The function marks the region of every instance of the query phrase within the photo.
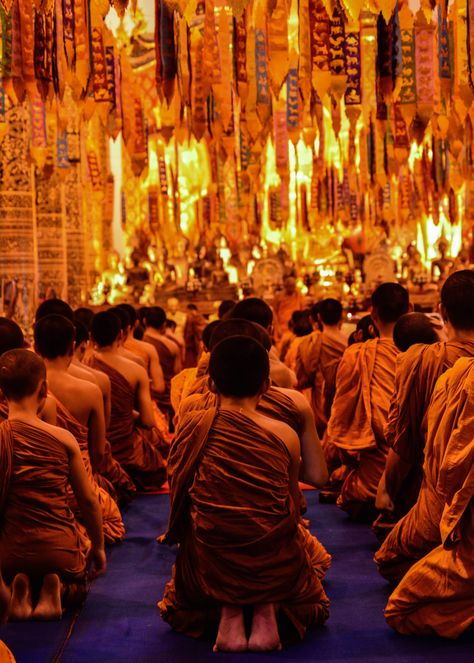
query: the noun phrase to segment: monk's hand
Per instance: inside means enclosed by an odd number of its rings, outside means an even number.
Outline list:
[[[96,548],[92,547],[89,552],[88,559],[88,566],[90,563],[89,578],[92,580],[102,575],[106,572],[107,566],[107,561],[106,554],[104,548]]]
[[[376,497],[375,504],[376,508],[380,511],[393,512],[395,508],[392,500],[385,487],[379,484]]]

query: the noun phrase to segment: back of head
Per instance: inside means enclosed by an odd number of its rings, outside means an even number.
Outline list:
[[[232,300],[223,300],[220,304],[218,308],[218,317],[221,321],[224,317],[229,315],[235,306],[235,302]]]
[[[371,298],[372,306],[380,321],[385,324],[390,324],[394,323],[403,315],[409,312],[409,295],[407,290],[398,283],[386,282],[377,287],[373,293]]]
[[[4,353],[0,358],[0,387],[7,399],[13,401],[19,401],[34,394],[37,389],[39,384],[45,380],[46,376],[46,369],[43,361],[37,354],[25,349],[15,349]]]
[[[202,332],[202,342],[206,350],[209,351],[210,349],[211,338],[213,333],[217,326],[221,324],[219,320],[215,320],[206,325]]]
[[[379,336],[378,330],[376,329],[375,324],[371,315],[366,315],[360,319],[357,323],[356,328],[356,334],[360,341],[364,342],[373,338]]]
[[[24,337],[21,328],[11,319],[0,317],[0,355],[10,350],[15,349],[23,348],[24,344]]]
[[[120,309],[124,311],[128,314],[128,316],[130,323],[130,327],[134,327],[136,322],[138,318],[137,310],[133,306],[129,304],[123,303],[115,307],[115,309]]]
[[[146,325],[158,330],[159,330],[164,326],[166,319],[166,314],[163,308],[155,306],[150,308],[146,311],[145,316]]]
[[[74,311],[74,321],[79,322],[85,326],[89,332],[90,331],[92,320],[94,316],[94,312],[90,309],[85,307],[80,307]]]
[[[118,339],[121,331],[121,323],[119,317],[111,310],[97,313],[94,317],[92,323],[91,333],[93,340],[99,348],[110,346]]]
[[[268,353],[259,342],[247,336],[232,336],[218,343],[212,350],[209,365],[209,374],[218,392],[224,396],[242,398],[255,396],[260,393],[269,377],[269,360]]]
[[[462,331],[470,331],[474,330],[474,270],[460,270],[450,275],[442,286],[441,293],[441,302],[444,310],[444,314],[453,327]]]
[[[271,349],[271,339],[267,331],[260,325],[244,319],[231,318],[224,321],[219,321],[212,331],[209,348],[212,351],[215,346],[223,340],[233,336],[244,336],[252,338],[258,342],[268,351]]]
[[[331,326],[336,326],[341,322],[343,310],[341,302],[332,298],[327,298],[318,303],[318,310],[319,318],[324,325]]]
[[[304,310],[302,311],[293,311],[291,319],[291,328],[296,337],[302,337],[310,334],[313,330],[311,321],[310,316],[309,310]]]
[[[36,352],[42,357],[52,360],[61,357],[70,356],[73,350],[75,337],[75,328],[73,323],[66,317],[59,315],[50,315],[41,318],[35,323],[34,330],[34,340]]]
[[[37,309],[35,319],[37,321],[42,318],[49,315],[60,315],[72,321],[74,320],[74,314],[71,307],[64,301],[58,298],[54,298],[52,299],[48,299],[42,302]]]
[[[400,351],[404,352],[413,345],[418,343],[427,344],[431,344],[439,341],[438,335],[434,329],[428,317],[422,313],[409,313],[402,316],[395,325],[393,333],[393,337],[395,344]]]
[[[87,343],[90,337],[89,332],[85,325],[78,321],[76,321],[74,327],[75,325],[75,343],[76,347],[83,343]]]
[[[273,315],[272,310],[268,304],[262,299],[254,297],[250,297],[237,303],[233,309],[230,317],[244,319],[258,324],[267,330],[272,325],[273,319]]]
[[[119,318],[122,331],[126,332],[130,327],[130,320],[128,312],[122,308],[118,307],[112,307],[111,311]]]

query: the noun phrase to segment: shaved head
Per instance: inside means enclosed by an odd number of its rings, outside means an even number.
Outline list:
[[[474,270],[460,270],[450,275],[442,286],[441,293],[441,302],[444,310],[443,312],[453,327],[462,330],[469,331],[474,330]]]
[[[251,297],[238,302],[233,309],[230,315],[231,318],[238,318],[247,320],[258,324],[267,329],[272,325],[273,319],[273,315],[272,310],[268,304],[263,300],[255,297]]]
[[[403,315],[397,322],[394,328],[393,337],[395,344],[401,352],[405,352],[410,347],[415,344],[431,344],[440,340],[429,319],[425,314],[416,312]]]
[[[236,319],[232,318],[227,320],[219,322],[212,331],[209,348],[212,351],[217,344],[223,340],[233,336],[244,336],[252,338],[258,342],[269,352],[271,348],[271,340],[269,335],[265,329],[259,325],[244,319]]]
[[[37,354],[25,349],[14,349],[3,354],[0,358],[0,387],[8,400],[19,401],[34,394],[39,386],[46,378],[46,369],[43,361]]]
[[[219,342],[212,350],[209,365],[209,374],[218,392],[224,396],[231,396],[243,398],[256,396],[262,389],[269,377],[269,360],[268,353],[259,342],[247,336],[233,336]]]
[[[9,350],[23,348],[24,344],[24,336],[20,327],[11,319],[0,317],[0,355]]]
[[[407,290],[399,284],[389,282],[382,284],[376,288],[372,295],[372,306],[378,317],[381,323],[388,324],[394,323],[403,315],[409,312],[409,295]]]

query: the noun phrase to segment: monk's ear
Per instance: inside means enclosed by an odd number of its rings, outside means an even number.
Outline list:
[[[38,399],[42,401],[45,400],[48,394],[48,385],[46,379],[45,379],[41,382],[40,387],[38,393]]]
[[[446,310],[443,304],[441,303],[439,303],[439,312],[445,324],[449,319],[446,313]]]
[[[261,396],[265,394],[269,389],[271,385],[271,379],[268,377],[263,384],[261,390],[260,394]]]
[[[218,392],[215,384],[211,377],[209,377],[208,380],[208,387],[210,392],[214,394],[218,394]]]

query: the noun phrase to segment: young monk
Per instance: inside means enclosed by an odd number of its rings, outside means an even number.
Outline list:
[[[105,539],[109,544],[124,538],[125,530],[119,509],[111,495],[98,485],[93,474],[102,464],[105,445],[105,423],[101,390],[90,382],[76,378],[67,371],[72,360],[75,335],[75,328],[71,321],[62,316],[50,315],[37,320],[34,329],[35,351],[42,357],[46,365],[49,390],[57,400],[58,424],[67,429],[76,439],[79,445],[88,477],[101,507]],[[80,510],[73,499],[70,503],[78,521],[82,523]]]
[[[105,573],[106,565],[100,508],[87,476],[78,444],[69,432],[41,421],[38,416],[47,394],[46,369],[43,361],[32,352],[23,349],[6,352],[0,359],[0,387],[8,402],[9,418],[0,425],[0,550],[3,575],[11,593],[8,612],[9,620],[42,620],[59,619],[65,607],[78,604],[84,599],[87,561],[82,553],[74,520],[67,501],[67,485],[71,484],[92,544],[89,556],[94,565],[93,576]]]
[[[266,330],[271,338],[273,333],[273,312],[266,302],[261,299],[254,297],[250,297],[237,303],[230,314],[231,318],[245,319],[260,325]],[[295,388],[297,383],[296,375],[286,366],[280,360],[275,347],[272,347],[269,355],[270,365],[270,376],[273,384],[280,387],[289,388]]]
[[[171,451],[169,469],[171,496],[171,516],[164,543],[179,543],[175,569],[159,606],[163,618],[177,630],[199,638],[210,624],[218,628],[215,650],[230,651],[262,651],[280,648],[282,640],[296,636],[302,638],[308,628],[321,624],[327,619],[329,603],[314,567],[307,533],[299,521],[298,477],[300,458],[300,443],[294,431],[285,424],[260,414],[256,409],[261,395],[269,385],[269,355],[259,343],[247,337],[233,337],[220,342],[211,353],[209,372],[214,390],[219,394],[219,407],[211,407],[199,419],[192,412],[181,421]],[[252,625],[248,638],[244,626],[244,605],[252,609]]]
[[[412,345],[419,344],[430,345],[440,340],[438,335],[429,318],[424,313],[412,312],[401,317],[397,322],[394,328],[393,338],[396,345],[400,352],[406,352]]]
[[[393,341],[393,329],[398,319],[409,310],[408,292],[397,283],[386,283],[379,286],[372,295],[372,317],[381,337],[359,344],[355,344],[347,348],[339,364],[336,382],[336,392],[327,431],[330,442],[336,445],[342,454],[345,463],[350,469],[343,483],[337,504],[353,518],[368,519],[372,520],[375,515],[375,500],[378,484],[384,469],[388,449],[384,431],[386,425],[390,400],[394,388],[396,360],[398,350]]]
[[[91,360],[91,365],[107,374],[111,380],[112,406],[111,419],[107,432],[107,438],[111,445],[113,455],[131,476],[138,489],[144,491],[154,491],[162,485],[166,478],[166,465],[161,454],[169,447],[155,426],[155,420],[150,393],[148,376],[144,368],[124,357],[119,350],[121,328],[119,319],[113,312],[105,311],[95,315],[92,324],[92,336],[96,349]]]
[[[320,302],[311,309],[314,330],[312,334],[304,339],[300,345],[296,358],[296,373],[298,380],[298,389],[311,388],[311,402],[315,418],[318,434],[322,440],[326,429],[335,392],[336,373],[339,363],[347,345],[347,341],[341,330],[343,309],[341,303],[334,299],[329,298]]]
[[[433,534],[430,550],[423,541],[426,553],[406,574],[389,599],[385,612],[388,623],[400,633],[422,635],[435,633],[448,638],[456,638],[474,623],[474,485],[474,359],[462,358],[439,379],[428,417],[434,428],[428,436],[423,483],[417,503],[407,516],[416,515],[419,519],[421,533],[426,532],[427,523]],[[406,552],[413,553],[413,548]]]
[[[441,544],[440,523],[445,505],[445,495],[438,490],[441,467],[448,450],[456,451],[450,457],[453,463],[459,465],[458,478],[465,480],[460,470],[466,469],[462,459],[469,458],[472,450],[470,446],[474,432],[472,414],[474,410],[472,395],[472,386],[474,382],[474,359],[460,358],[454,366],[443,374],[437,382],[427,414],[427,437],[422,481],[417,500],[411,509],[395,526],[375,556],[375,561],[382,576],[393,583],[397,583],[417,561]]]
[[[441,311],[449,339],[428,345],[413,345],[398,360],[394,393],[391,401],[387,431],[387,442],[390,446],[384,476],[380,487],[377,502],[380,509],[392,510],[400,516],[407,512],[416,501],[421,484],[426,434],[426,415],[437,379],[461,357],[474,356],[474,270],[461,270],[448,277],[441,290]]]

